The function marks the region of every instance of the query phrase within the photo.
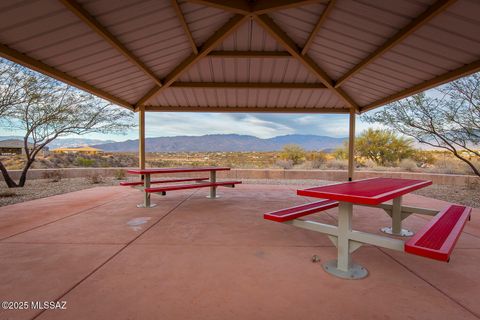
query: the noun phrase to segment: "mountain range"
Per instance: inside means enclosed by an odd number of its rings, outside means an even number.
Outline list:
[[[337,138],[326,136],[293,134],[264,139],[249,135],[227,134],[210,134],[212,135],[194,136],[184,136],[164,137],[146,138],[146,152],[183,152],[234,151],[276,151],[281,149],[285,144],[296,144],[307,150],[330,150],[341,146],[343,142],[347,138]],[[92,146],[103,150],[107,152],[138,152],[138,140],[129,140],[118,142],[110,140],[105,140],[81,138],[60,138],[51,142],[48,146],[50,150],[57,148],[64,147]],[[0,140],[14,139],[23,140],[23,137],[17,136],[0,136]]]
[[[347,138],[336,138],[327,136],[307,135],[300,135],[296,134],[280,136],[264,139],[249,135],[227,134],[210,134],[212,135],[194,136],[185,136],[165,137],[147,138],[145,143],[147,152],[186,152],[191,151],[196,152],[219,151],[276,151],[281,149],[285,144],[296,144],[307,150],[318,150],[333,149],[341,146],[343,142]],[[98,144],[93,146],[108,152],[138,152],[138,140],[126,140],[128,141]]]
[[[116,141],[110,140],[93,139],[83,138],[58,138],[48,144],[48,149],[53,149],[67,147],[71,147],[86,146],[98,144],[112,143]],[[23,141],[23,136],[0,136],[0,141],[7,140],[19,140]]]

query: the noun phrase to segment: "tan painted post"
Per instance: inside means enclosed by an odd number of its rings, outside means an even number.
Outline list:
[[[354,169],[354,155],[355,133],[355,127],[356,117],[355,110],[354,108],[350,108],[349,129],[349,135],[348,156],[348,179],[349,181],[353,181]]]
[[[138,113],[139,117],[139,168],[141,169],[145,169],[145,110],[144,106],[141,106]]]

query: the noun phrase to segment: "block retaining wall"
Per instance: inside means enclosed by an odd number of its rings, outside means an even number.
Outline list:
[[[261,180],[265,179],[270,180],[278,179],[295,180],[315,180],[338,181],[345,181],[347,178],[347,171],[343,170],[295,170],[273,169],[233,169],[230,171],[222,171],[218,173],[218,179],[256,179]],[[432,180],[434,184],[463,186],[475,183],[480,183],[480,178],[472,175],[460,175],[446,174],[424,173],[402,172],[357,171],[355,174],[355,179],[363,179],[377,177],[385,177]],[[28,179],[41,179],[45,177],[44,173],[61,170],[64,178],[73,178],[86,177],[97,173],[106,177],[110,176],[114,177],[119,170],[125,170],[128,168],[67,168],[63,169],[31,169],[28,174]],[[163,175],[163,177],[208,177],[208,173],[182,173],[178,174]],[[11,170],[11,175],[16,181],[20,175],[20,170]]]

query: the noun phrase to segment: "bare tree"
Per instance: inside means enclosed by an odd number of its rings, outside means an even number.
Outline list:
[[[393,103],[373,114],[363,116],[364,120],[371,123],[376,122],[391,128],[420,142],[437,148],[441,148],[449,151],[456,157],[467,164],[476,175],[480,176],[480,168],[478,164],[480,158],[480,73],[454,81],[437,89],[436,97],[422,93]]]
[[[8,187],[23,187],[26,181],[27,173],[40,151],[58,137],[75,134],[79,135],[96,132],[105,133],[122,133],[129,128],[133,127],[132,123],[133,113],[123,110],[93,96],[38,73],[17,65],[10,74],[1,79],[0,88],[0,97],[16,96],[12,98],[5,98],[5,105],[8,112],[4,113],[2,118],[3,124],[15,129],[19,129],[25,132],[23,139],[26,161],[21,173],[18,183],[14,181],[0,160],[0,170]]]
[[[24,101],[23,90],[26,83],[25,79],[21,77],[22,72],[22,67],[14,63],[7,60],[0,59],[0,118],[3,118],[11,114],[12,106],[20,104]]]

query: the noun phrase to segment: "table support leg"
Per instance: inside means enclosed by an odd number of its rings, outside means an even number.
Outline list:
[[[138,204],[137,207],[142,208],[149,208],[157,206],[155,205],[157,204],[152,204],[150,200],[150,193],[148,193],[144,191],[144,200],[143,204]],[[150,174],[146,174],[144,177],[143,182],[144,180],[144,190],[150,187],[150,183],[151,179],[150,178]]]
[[[399,236],[405,236],[403,237],[412,236],[414,233],[411,231],[406,229],[402,229],[402,197],[398,197],[393,199],[392,206],[392,226],[390,227],[385,227],[381,228],[381,231],[388,234]]]
[[[368,271],[363,267],[351,261],[351,252],[349,235],[352,230],[352,215],[353,207],[352,203],[344,202],[339,203],[338,225],[337,248],[337,260],[326,262],[323,266],[324,270],[329,273],[338,277],[346,279],[360,279],[365,277],[368,275]]]
[[[206,197],[213,199],[218,198],[217,194],[216,196],[216,191],[217,187],[210,187],[210,192],[209,196]],[[214,183],[216,182],[216,171],[212,170],[211,172],[210,170],[210,178],[209,182]]]

